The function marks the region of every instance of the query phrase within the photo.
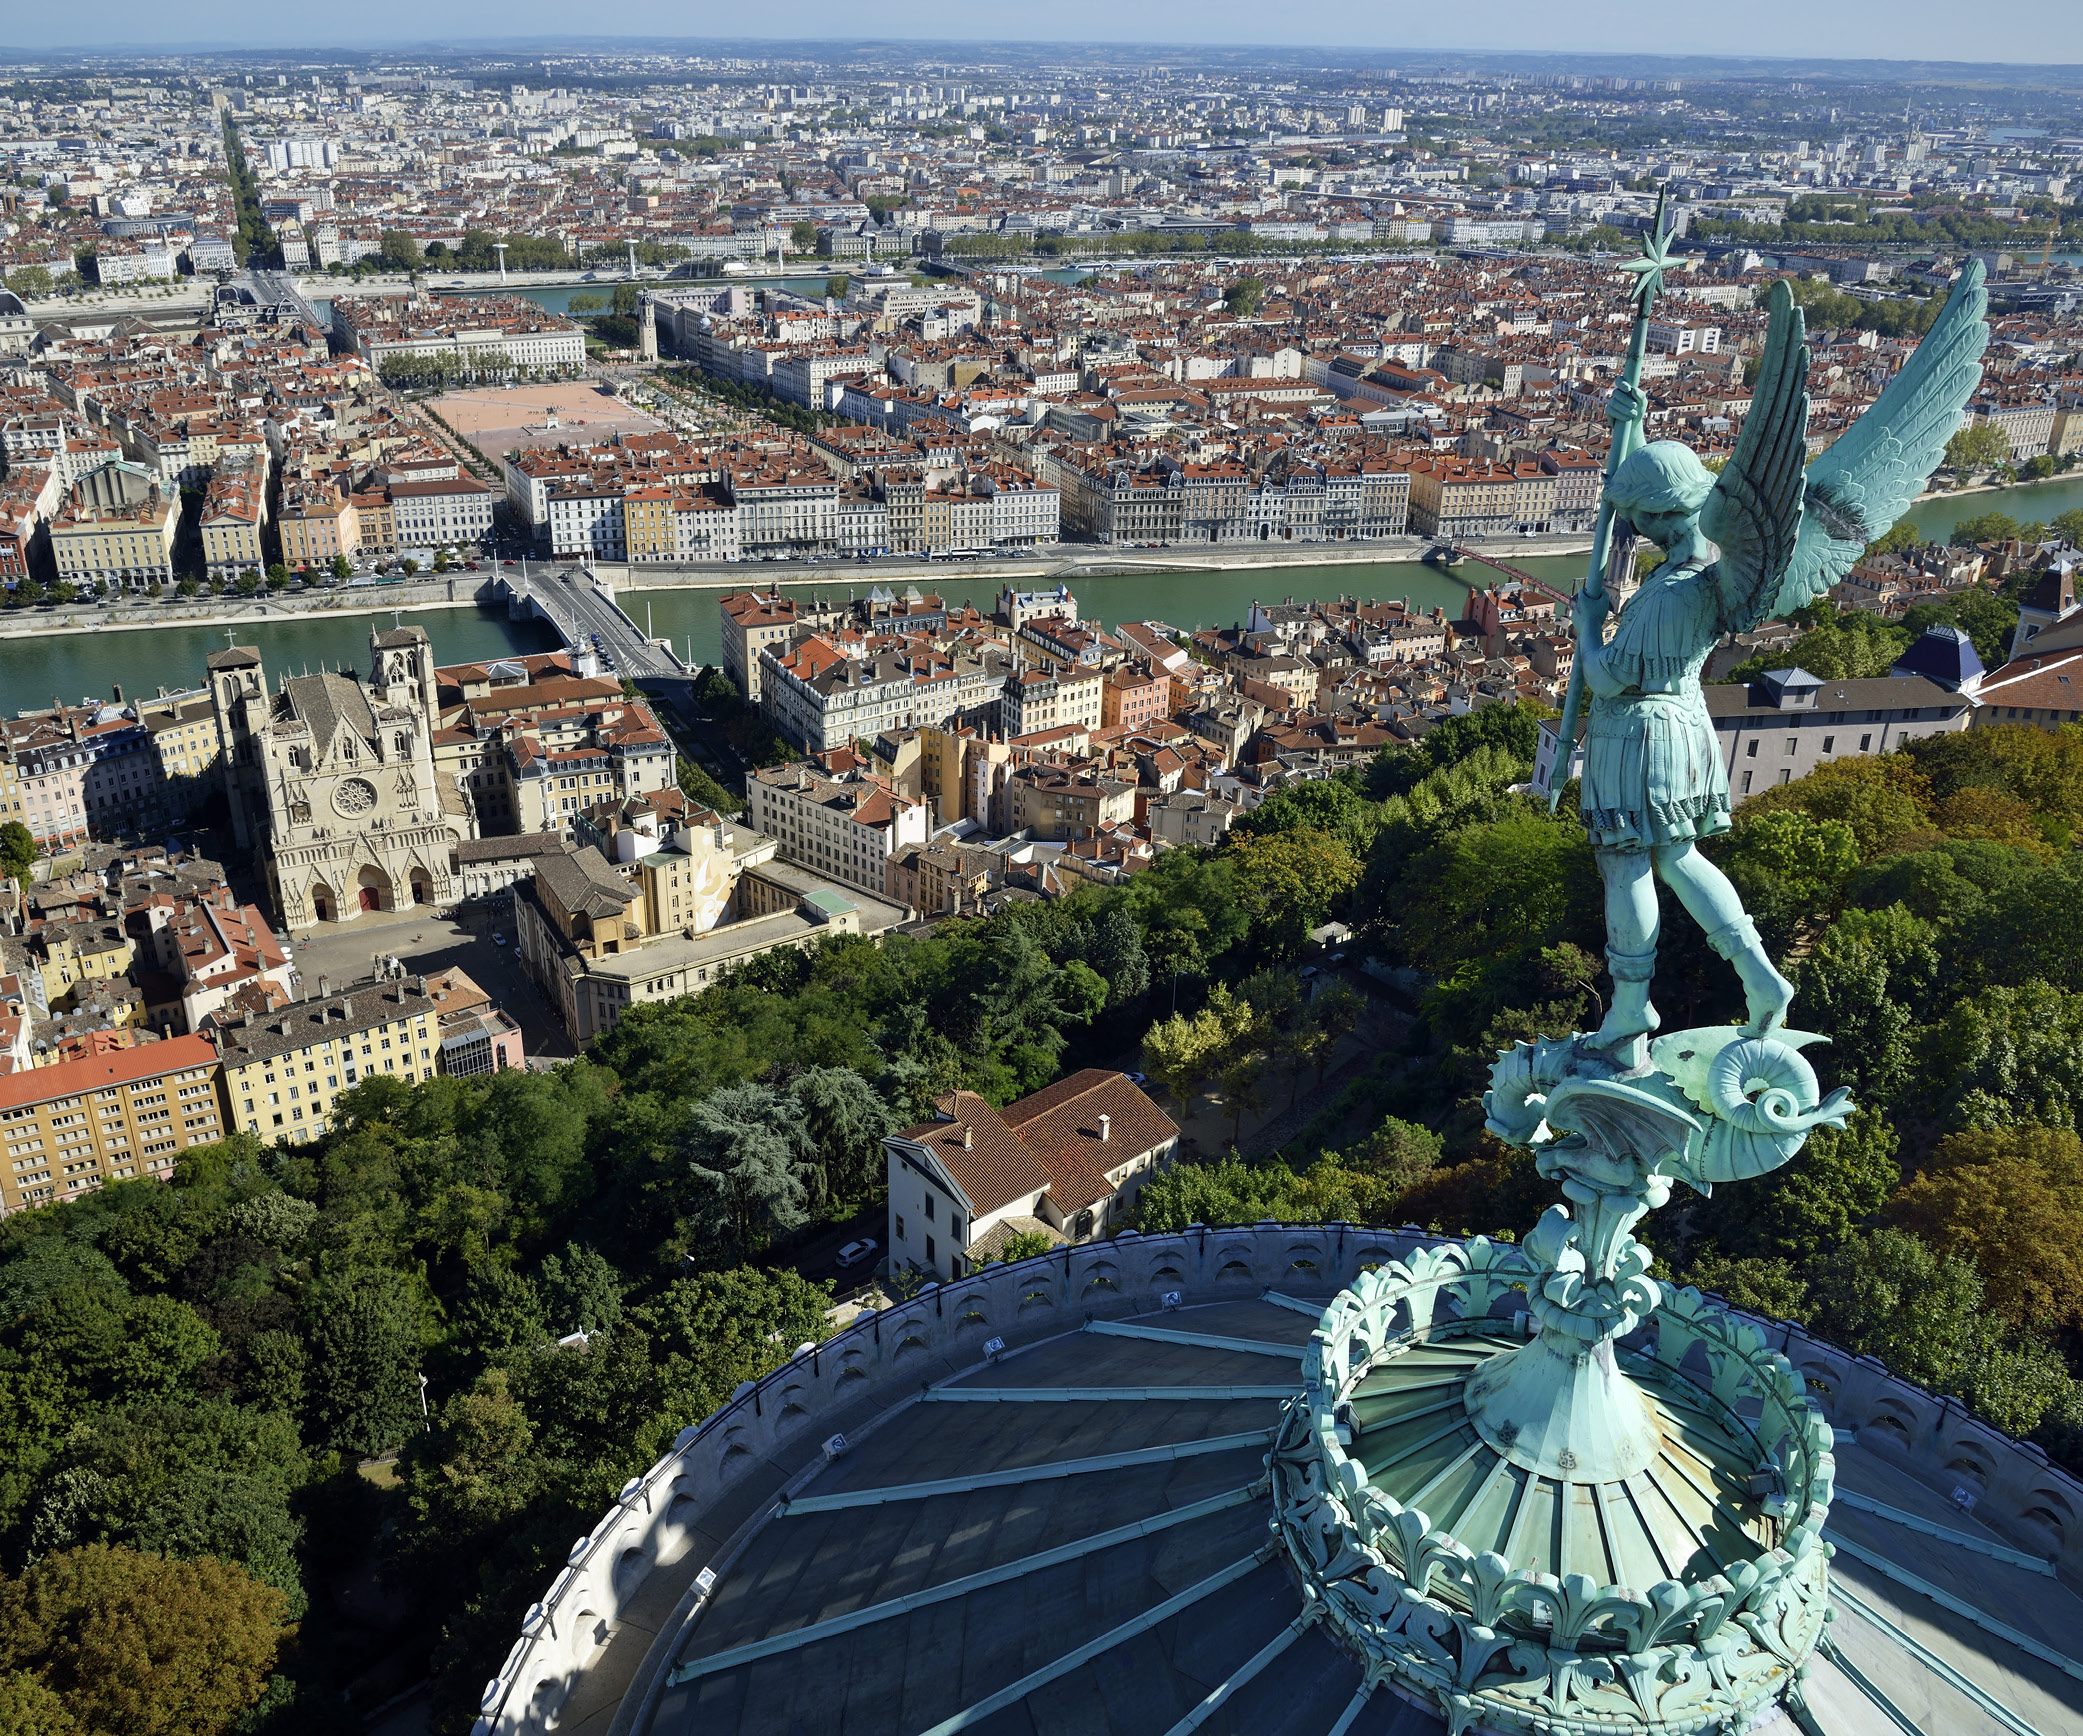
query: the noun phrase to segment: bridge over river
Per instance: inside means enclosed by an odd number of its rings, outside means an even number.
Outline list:
[[[608,581],[583,567],[548,567],[523,577],[503,573],[496,583],[512,618],[529,617],[545,620],[560,634],[569,652],[595,654],[612,673],[638,683],[686,681],[693,673],[669,647],[649,637],[620,606]]]

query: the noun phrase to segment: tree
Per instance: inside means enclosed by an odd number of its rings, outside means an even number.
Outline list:
[[[26,301],[48,298],[53,292],[53,279],[48,269],[41,265],[29,264],[10,267],[5,276],[6,286]]]
[[[1858,1354],[1876,1355],[1894,1371],[1935,1389],[1956,1389],[1958,1373],[1975,1351],[1983,1288],[1971,1263],[1940,1253],[1903,1231],[1885,1228],[1854,1238],[1816,1264],[1812,1286],[1820,1333]]]
[[[239,595],[249,597],[255,595],[262,587],[262,579],[259,573],[251,569],[247,569],[239,574],[236,585]]]
[[[1188,1108],[1201,1081],[1224,1066],[1230,1053],[1249,1033],[1253,1016],[1251,1007],[1235,998],[1226,986],[1217,984],[1203,1009],[1191,1017],[1174,1014],[1152,1026],[1143,1043],[1144,1068],[1164,1087],[1183,1115]]]
[[[84,1736],[80,1726],[67,1709],[62,1698],[34,1675],[18,1670],[0,1674],[0,1728],[16,1736]]]
[[[0,875],[13,879],[25,889],[30,883],[34,864],[37,858],[37,847],[30,829],[18,819],[0,823]]]
[[[354,570],[353,565],[345,553],[335,555],[330,565],[331,574],[336,581],[344,582],[352,577]]]
[[[1249,319],[1256,313],[1266,294],[1266,286],[1263,280],[1255,276],[1246,276],[1229,285],[1224,292],[1223,298],[1226,306],[1232,314],[1241,319]]]
[[[1303,949],[1311,932],[1329,919],[1336,904],[1359,883],[1362,863],[1344,843],[1327,833],[1306,829],[1241,839],[1226,852],[1235,863],[1239,891],[1257,941],[1272,957],[1293,957]]]
[[[343,1452],[376,1455],[404,1441],[421,1424],[418,1377],[420,1351],[417,1300],[407,1279],[388,1268],[365,1266],[319,1277],[305,1291],[302,1310],[306,1337],[311,1349],[310,1406],[317,1438]]]
[[[815,249],[817,242],[817,229],[813,222],[806,219],[793,222],[789,232],[789,244],[792,250],[798,253],[808,253]]]
[[[624,281],[616,284],[611,293],[612,312],[616,316],[626,320],[634,318],[638,314],[639,300],[639,290],[633,282]]]
[[[470,1389],[447,1398],[435,1414],[432,1428],[414,1441],[400,1462],[407,1506],[402,1552],[440,1572],[436,1557],[473,1547],[490,1531],[518,1522],[541,1491],[546,1469],[531,1453],[537,1433],[524,1405],[512,1391],[508,1370],[494,1367]]]
[[[1945,464],[1956,472],[1971,473],[1986,470],[2007,461],[2012,454],[2008,433],[1993,424],[1979,423],[1958,431],[1948,440],[1945,451]]]
[[[1344,1155],[1341,1166],[1375,1178],[1389,1192],[1400,1197],[1439,1167],[1445,1152],[1439,1135],[1422,1126],[1390,1115],[1363,1141]]]
[[[1240,1048],[1226,1056],[1217,1081],[1232,1123],[1231,1142],[1234,1148],[1241,1140],[1241,1122],[1245,1114],[1258,1112],[1264,1108],[1264,1097],[1261,1087],[1267,1064],[1266,1055],[1254,1049]]]
[[[1708,1230],[1724,1255],[1738,1259],[1782,1259],[1802,1268],[1850,1240],[1881,1208],[1900,1180],[1896,1132],[1874,1107],[1861,1106],[1844,1129],[1816,1128],[1793,1160],[1775,1172],[1734,1187],[1717,1189],[1711,1198],[1695,1207],[1695,1220]]]
[[[46,1557],[0,1588],[0,1669],[24,1672],[56,1694],[85,1729],[117,1736],[217,1736],[260,1698],[281,1644],[284,1595],[230,1564],[211,1559],[183,1562],[98,1544]]]
[[[1949,545],[1956,547],[1970,547],[1978,544],[2006,542],[2020,535],[2020,527],[2015,519],[2002,511],[1991,511],[1961,519],[1954,526],[1948,537]]]
[[[1047,1254],[1056,1245],[1046,1233],[1039,1231],[1019,1231],[1008,1234],[993,1257],[999,1263],[1010,1264]]]
[[[882,1179],[883,1139],[898,1130],[899,1120],[886,1101],[859,1073],[847,1067],[812,1067],[793,1080],[789,1089],[802,1109],[805,1127],[817,1170],[820,1202],[872,1197]]]
[[[386,230],[381,235],[378,257],[384,268],[393,271],[412,271],[422,263],[422,253],[419,244],[410,233],[400,230]]]
[[[2073,547],[2083,547],[2083,508],[2074,508],[2057,515],[2053,521],[2051,528],[2059,534],[2067,544]]]
[[[573,293],[567,300],[567,312],[573,316],[600,312],[605,308],[606,304],[602,297],[592,293],[582,291]]]
[[[1920,538],[1916,525],[1907,519],[1897,523],[1879,538],[1867,545],[1864,557],[1869,559],[1890,554],[1906,552],[1918,546]]]
[[[1733,1307],[1776,1320],[1789,1320],[1806,1325],[1814,1313],[1808,1298],[1808,1287],[1787,1260],[1765,1257],[1734,1258],[1715,1254],[1703,1254],[1692,1263],[1685,1280],[1699,1289],[1719,1295]]]
[[[1887,1222],[1914,1234],[1938,1252],[1970,1261],[1981,1277],[1988,1306],[2016,1329],[2083,1325],[2083,1143],[2072,1128],[2015,1127],[2001,1132],[1961,1132],[1939,1141],[1929,1164],[1888,1202]]]
[[[802,1103],[761,1084],[741,1084],[718,1089],[692,1107],[678,1150],[691,1185],[692,1217],[703,1241],[720,1244],[734,1254],[762,1249],[773,1232],[797,1229],[808,1217],[806,1175],[811,1159],[810,1135]]]
[[[1802,779],[1763,791],[1743,804],[1747,824],[1780,809],[1798,809],[1816,820],[1838,820],[1849,826],[1857,842],[1861,861],[1871,861],[1910,840],[1920,841],[1931,832],[1930,785],[1910,755],[1891,754],[1874,756],[1848,755],[1826,763]]]

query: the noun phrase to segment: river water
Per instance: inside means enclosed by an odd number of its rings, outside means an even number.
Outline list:
[[[1173,572],[1078,578],[1071,583],[1081,614],[1113,627],[1127,620],[1158,620],[1185,630],[1240,621],[1252,601],[1302,600],[1346,594],[1375,599],[1406,598],[1417,607],[1459,614],[1470,585],[1483,584],[1488,570],[1472,562],[1449,574],[1411,560],[1212,572]],[[109,694],[117,683],[131,696],[200,685],[205,654],[226,644],[223,629],[173,626],[140,631],[73,633],[0,641],[0,709],[7,713]],[[258,646],[271,673],[335,666],[367,668],[370,629],[391,624],[390,611],[374,608],[368,613],[301,616],[238,631],[238,643]],[[540,621],[508,622],[503,611],[465,606],[412,612],[409,619],[428,630],[439,662],[454,663],[555,648],[555,635]],[[626,593],[626,609],[695,665],[720,662],[719,589],[669,589]],[[1943,537],[1961,517],[1999,510],[2024,523],[2083,507],[2083,475],[2052,482],[1925,503],[1909,515],[1926,537]],[[987,569],[948,568],[920,586],[989,614],[1003,581]],[[792,594],[857,595],[875,580],[836,566],[816,582],[781,587]],[[1565,589],[1583,576],[1584,557],[1528,557],[1514,564]],[[747,567],[744,583],[762,583],[761,568]]]

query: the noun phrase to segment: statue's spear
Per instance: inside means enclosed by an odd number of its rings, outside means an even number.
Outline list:
[[[1669,237],[1665,229],[1666,192],[1660,189],[1653,227],[1642,239],[1642,257],[1624,262],[1620,269],[1637,274],[1630,295],[1636,305],[1622,378],[1628,386],[1639,389],[1651,307],[1662,286],[1663,274],[1669,262]],[[1606,488],[1597,517],[1586,589],[1595,597],[1607,590],[1609,563],[1615,550],[1613,535],[1614,510],[1609,490],[1615,474],[1634,447],[1616,427],[1603,472]],[[1580,659],[1573,664],[1560,723],[1556,757],[1550,769],[1547,789],[1551,812],[1557,806],[1574,756],[1577,724],[1583,702],[1585,682]],[[1622,537],[1617,546],[1631,555],[1632,538]]]

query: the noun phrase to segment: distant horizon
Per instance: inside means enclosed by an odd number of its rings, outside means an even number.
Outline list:
[[[1125,32],[1120,10],[1090,0],[1062,0],[1048,11],[1045,35],[962,32],[913,33],[914,13],[879,0],[806,0],[788,12],[795,31],[779,37],[691,32],[685,11],[650,0],[627,0],[614,31],[572,31],[568,14],[539,0],[456,0],[434,9],[397,0],[369,0],[359,18],[358,44],[331,40],[336,25],[280,14],[238,42],[173,35],[167,25],[193,26],[191,16],[135,0],[105,0],[99,42],[58,40],[78,25],[73,15],[52,10],[16,23],[3,65],[43,56],[109,61],[132,56],[309,53],[343,56],[524,52],[617,53],[637,48],[814,54],[821,51],[1142,49],[1183,54],[1269,51],[1337,66],[1338,57],[1463,57],[1481,60],[1624,57],[1757,67],[1844,66],[1934,73],[1949,68],[2047,73],[2083,69],[2083,7],[2070,0],[2024,0],[1978,11],[1929,0],[1841,0],[1822,8],[1796,0],[1755,0],[1742,11],[1745,49],[1731,51],[1723,10],[1710,7],[1678,12],[1640,0],[1613,0],[1569,18],[1531,0],[1498,0],[1484,13],[1488,44],[1457,40],[1458,21],[1398,18],[1395,39],[1383,38],[1375,8],[1334,0],[1309,14],[1310,42],[1280,38],[1280,12],[1231,0],[1209,0],[1194,13],[1192,37],[1157,38]]]

